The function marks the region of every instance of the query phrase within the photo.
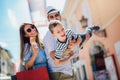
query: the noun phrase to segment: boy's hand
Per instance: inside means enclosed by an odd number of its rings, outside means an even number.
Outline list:
[[[80,43],[82,40],[79,36],[77,40],[75,39],[72,40],[72,39],[69,40],[68,49],[71,49],[71,51],[75,49]]]
[[[75,45],[76,40],[74,39],[70,39],[68,45],[68,49],[72,50],[71,51],[77,47],[76,43]]]
[[[85,36],[86,36],[85,42],[87,40],[89,40],[90,36],[87,32]]]

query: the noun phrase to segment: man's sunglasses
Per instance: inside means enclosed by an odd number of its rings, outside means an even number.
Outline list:
[[[52,18],[57,17],[61,15],[58,13],[53,16],[52,15],[48,17],[51,19],[54,19]]]
[[[30,29],[29,27],[26,31],[29,33],[33,30],[30,30],[35,28],[34,24],[33,26],[32,24]]]

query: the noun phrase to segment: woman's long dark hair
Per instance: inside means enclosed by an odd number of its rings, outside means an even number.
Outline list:
[[[34,26],[37,32],[38,33],[39,33],[37,29],[35,25],[28,23],[24,23],[24,24],[20,26],[20,60],[23,61],[23,59],[24,53],[23,55],[24,47],[25,43],[28,43],[30,46],[30,41],[29,37],[25,37],[25,34],[24,29],[26,25],[29,25]],[[43,45],[41,39],[39,38],[39,34],[36,36],[36,42],[38,43],[38,47],[42,49],[43,47]],[[28,49],[29,49],[29,48],[28,47]]]

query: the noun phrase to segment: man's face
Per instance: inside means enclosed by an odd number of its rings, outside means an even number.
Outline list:
[[[61,16],[59,12],[55,12],[48,15],[48,21],[50,22],[52,20],[57,20],[61,21]]]

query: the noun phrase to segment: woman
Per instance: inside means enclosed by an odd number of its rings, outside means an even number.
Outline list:
[[[20,63],[22,67],[23,65],[25,69],[23,69],[28,71],[19,70],[22,72],[19,72],[15,75],[17,75],[17,80],[38,80],[36,79],[43,80],[49,80],[49,77],[47,69],[47,62],[45,53],[41,40],[39,40],[38,33],[39,35],[37,28],[36,29],[35,25],[28,23],[23,23],[25,24],[21,25],[20,30],[20,48],[21,52],[20,55],[21,63]]]
[[[46,66],[47,66],[47,63],[45,53],[41,40],[39,40],[37,27],[36,29],[35,25],[28,23],[23,23],[25,24],[21,25],[20,30],[20,50],[21,50],[20,54],[21,64],[24,66],[26,70],[29,70],[39,68]]]

